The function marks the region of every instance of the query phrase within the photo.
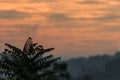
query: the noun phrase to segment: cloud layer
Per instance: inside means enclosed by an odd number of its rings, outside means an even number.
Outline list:
[[[22,12],[21,12],[14,10],[4,10],[0,11],[0,19],[22,19],[27,18],[32,16],[28,13]]]
[[[1,39],[0,40],[2,48],[3,48],[3,43],[8,42],[15,44],[21,47],[26,38],[30,36],[33,37],[34,41],[39,42],[47,47],[55,47],[57,51],[55,51],[57,56],[61,56],[65,58],[75,57],[80,56],[86,56],[100,54],[112,54],[116,51],[120,50],[120,36],[119,38],[120,30],[120,23],[119,25],[120,19],[120,11],[119,9],[120,5],[120,1],[116,0],[86,0],[69,0],[69,2],[66,0],[20,0],[22,1],[16,0],[1,0],[0,3],[1,7],[0,8],[0,31],[0,35]]]

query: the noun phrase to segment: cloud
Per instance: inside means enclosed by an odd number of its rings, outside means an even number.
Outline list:
[[[11,26],[15,28],[18,28],[20,31],[20,29],[26,33],[27,35],[28,31],[30,33],[36,33],[36,32],[39,27],[37,24],[34,24],[32,25],[28,23],[29,24],[17,24],[12,26],[11,24]]]
[[[49,18],[49,19],[55,22],[62,22],[71,20],[73,18],[70,18],[63,14],[53,14],[47,17]]]
[[[70,48],[77,47],[75,48],[80,47],[87,47],[85,46],[90,47],[96,46],[95,45],[95,43],[82,43],[78,42],[80,43],[68,43],[65,45],[72,47]]]
[[[115,21],[120,19],[120,15],[112,14],[106,14],[106,15],[99,17],[94,17],[96,18],[92,17],[94,18],[86,18],[88,17],[82,18],[77,18],[76,20],[88,21],[92,21],[105,22],[112,22],[110,21],[114,22],[115,22]]]
[[[78,2],[80,4],[103,4],[103,2],[97,1],[93,1],[92,0],[88,1]]]
[[[18,2],[18,0],[0,0],[0,2],[2,2],[5,3],[3,2],[7,3],[11,3]]]
[[[1,10],[0,13],[0,19],[21,19],[28,18],[32,16],[30,13],[21,12],[14,10]]]
[[[30,2],[53,2],[57,0],[55,0],[30,0]]]
[[[107,15],[102,17],[96,18],[93,20],[100,21],[113,21],[119,19],[120,19],[120,15],[117,15],[113,14],[111,15]]]
[[[2,36],[6,35],[4,34],[9,35],[13,36],[13,35],[17,37],[20,37],[17,35],[22,35],[23,36],[27,35],[27,36],[31,34],[35,34],[38,28],[38,26],[37,25],[23,24],[19,24],[9,25],[5,24],[7,25],[0,25],[1,26],[0,29],[1,34],[0,35],[0,36],[4,35]],[[7,36],[7,37],[8,37],[9,36]]]

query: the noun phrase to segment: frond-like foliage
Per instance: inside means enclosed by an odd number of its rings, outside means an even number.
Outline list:
[[[5,76],[10,76],[16,78],[16,80],[44,80],[44,76],[45,77],[50,73],[46,72],[49,67],[60,58],[54,58],[53,55],[50,55],[44,56],[44,54],[53,50],[55,49],[53,48],[44,49],[42,45],[38,45],[37,43],[33,43],[31,38],[28,38],[22,51],[21,49],[20,49],[7,43],[5,44],[8,48],[9,49],[5,49],[0,55],[1,55],[0,64],[0,69],[1,67],[0,74],[1,74]]]

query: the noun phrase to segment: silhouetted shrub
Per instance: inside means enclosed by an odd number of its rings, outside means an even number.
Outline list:
[[[29,37],[26,42],[24,47],[23,50],[20,49],[12,45],[7,43],[5,44],[8,48],[9,49],[5,49],[4,52],[1,53],[0,66],[1,69],[0,74],[1,74],[6,77],[11,77],[15,79],[16,80],[44,80],[44,79],[47,75],[51,74],[50,72],[46,72],[49,67],[60,58],[54,58],[53,55],[50,55],[44,56],[45,53],[50,51],[53,50],[54,50],[54,48],[50,48],[46,49],[42,47],[44,46],[40,45],[36,44],[38,43],[33,43],[31,38]]]

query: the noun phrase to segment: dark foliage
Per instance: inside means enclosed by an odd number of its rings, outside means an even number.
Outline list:
[[[49,75],[46,80],[70,80],[70,75],[68,71],[67,70],[67,64],[63,62],[58,62],[60,63],[54,63],[53,67],[52,68],[49,72],[53,72],[54,74]]]
[[[61,58],[54,58],[53,55],[50,55],[44,56],[45,53],[50,51],[55,49],[53,48],[44,49],[42,45],[38,45],[37,43],[33,43],[31,38],[28,38],[22,51],[21,49],[20,49],[7,43],[5,44],[8,48],[9,49],[5,49],[4,52],[1,53],[0,66],[1,69],[0,74],[3,74],[1,75],[12,77],[16,79],[17,80],[44,80],[44,76],[45,77],[51,73],[46,72],[47,69],[55,62],[59,59]]]

